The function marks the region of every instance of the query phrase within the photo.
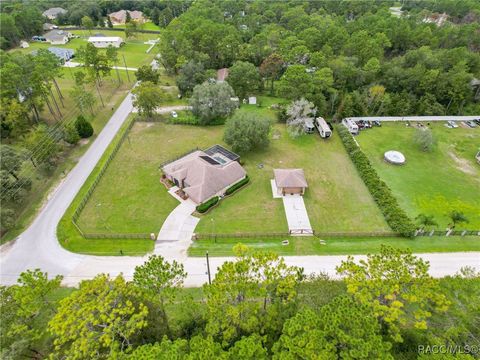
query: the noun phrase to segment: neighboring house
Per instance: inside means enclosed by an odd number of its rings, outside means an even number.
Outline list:
[[[110,46],[112,46],[118,48],[121,46],[124,41],[121,37],[106,37],[92,36],[94,37],[89,37],[88,42],[93,44],[95,47],[100,48],[106,48]]]
[[[42,15],[50,20],[54,20],[55,19],[61,14],[66,14],[68,11],[62,8],[58,7],[53,7],[55,8],[50,8],[46,10],[42,13]]]
[[[308,186],[307,182],[305,178],[303,169],[274,169],[274,178],[276,187],[279,195],[283,196],[287,194],[297,194],[304,195],[305,191]]]
[[[222,68],[217,71],[217,82],[224,82],[226,78],[227,78],[229,73],[229,69],[227,68]]]
[[[52,30],[44,34],[44,36],[43,36],[46,40],[48,42],[53,45],[63,45],[67,43],[72,35],[68,32],[61,30],[55,29],[57,30]]]
[[[238,162],[239,156],[219,145],[216,145],[204,151],[198,150],[187,155],[162,167],[165,176],[183,191],[192,200],[198,204],[205,202],[215,196],[222,196],[230,186],[245,178],[246,173],[242,166]]]
[[[425,23],[434,23],[439,27],[440,27],[446,23],[448,19],[449,16],[445,13],[441,14],[437,13],[434,13],[429,16],[426,16],[422,21]]]
[[[116,12],[109,14],[108,15],[112,23],[112,24],[116,25],[125,24],[126,22],[127,11],[128,11],[132,20],[138,23],[143,23],[145,22],[145,18],[143,14],[144,13],[140,11],[121,10]]]
[[[45,31],[49,31],[55,29],[56,29],[59,27],[55,25],[50,23],[46,23],[44,24],[43,25],[43,30]]]

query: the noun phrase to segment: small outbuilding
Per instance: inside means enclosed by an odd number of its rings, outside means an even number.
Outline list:
[[[227,68],[224,68],[217,70],[217,82],[224,82],[228,76],[229,74],[229,69]]]
[[[20,48],[29,48],[29,45],[27,41],[21,40],[20,43]]]
[[[278,194],[278,195],[295,194],[303,195],[308,185],[307,181],[306,181],[303,169],[274,169],[274,179]]]
[[[88,42],[92,44],[97,48],[107,48],[110,46],[114,46],[112,47],[118,48],[122,45],[124,41],[121,37],[109,37],[91,36],[93,37],[89,37]]]

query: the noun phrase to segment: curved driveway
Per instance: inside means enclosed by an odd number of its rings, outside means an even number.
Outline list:
[[[136,265],[143,263],[146,257],[105,257],[75,254],[63,249],[59,244],[56,237],[56,230],[58,223],[70,204],[133,108],[131,95],[129,93],[101,132],[77,164],[50,196],[46,204],[26,231],[21,234],[14,242],[2,246],[0,264],[0,284],[11,284],[15,282],[20,273],[28,269],[39,268],[51,275],[64,275],[64,285],[76,285],[80,280],[92,278],[99,273],[108,273],[112,275],[123,273],[126,278],[130,278]],[[431,274],[435,276],[443,276],[457,272],[464,265],[480,267],[480,253],[419,254],[431,263]],[[156,244],[155,253],[164,254],[167,259],[175,258],[184,263],[188,276],[185,282],[185,286],[199,286],[207,281],[205,260],[201,258],[186,258],[185,249],[177,248],[173,251],[169,251],[175,244]],[[304,267],[306,273],[323,271],[335,276],[335,268],[345,256],[293,256],[286,258],[287,263]],[[227,258],[211,258],[211,268],[213,273]],[[161,108],[162,112],[184,109],[185,107],[175,107]]]

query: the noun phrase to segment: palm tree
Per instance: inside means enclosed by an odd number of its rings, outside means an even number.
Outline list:
[[[432,226],[438,226],[438,223],[434,220],[434,216],[432,215],[428,215],[421,213],[414,219],[416,219],[418,224],[422,226],[422,230],[427,227]]]
[[[452,210],[449,215],[452,220],[453,224],[453,228],[458,223],[466,222],[467,224],[469,222],[468,218],[461,212],[456,210]]]

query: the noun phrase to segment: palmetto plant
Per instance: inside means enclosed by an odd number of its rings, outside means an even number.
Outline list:
[[[467,217],[461,212],[456,210],[452,210],[449,215],[453,223],[453,227],[454,226],[458,223],[462,223],[463,222],[468,223],[469,221]]]
[[[423,214],[419,214],[415,219],[419,225],[421,225],[423,229],[427,227],[431,227],[438,226],[438,224],[435,220],[433,215],[428,215],[421,213]]]

